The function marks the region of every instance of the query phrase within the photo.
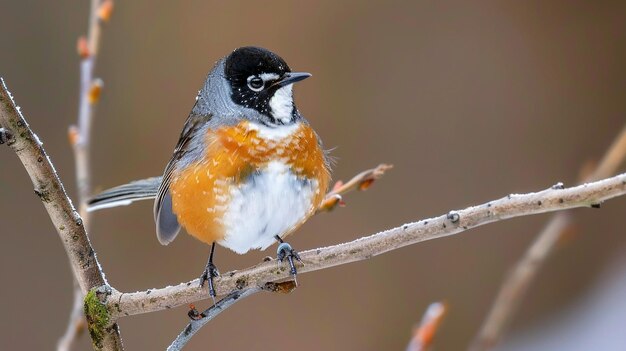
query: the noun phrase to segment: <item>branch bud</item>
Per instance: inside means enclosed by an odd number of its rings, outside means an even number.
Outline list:
[[[80,135],[78,128],[76,125],[71,125],[68,129],[68,139],[71,146],[73,146],[77,145],[78,141],[79,141]]]
[[[99,101],[103,87],[103,81],[100,79],[95,79],[92,83],[90,88],[88,94],[89,103],[93,105],[94,104],[95,104]]]
[[[109,21],[112,14],[114,8],[114,4],[113,0],[106,0],[101,3],[101,4],[98,9],[98,17],[101,21],[105,22]]]
[[[77,41],[77,52],[79,56],[81,59],[85,59],[90,57],[90,53],[89,46],[87,40],[85,36],[80,36]]]

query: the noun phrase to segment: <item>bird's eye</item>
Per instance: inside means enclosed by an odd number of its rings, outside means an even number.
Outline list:
[[[249,76],[247,80],[248,87],[252,90],[256,92],[260,91],[262,90],[264,86],[264,82],[260,77],[256,76]]]

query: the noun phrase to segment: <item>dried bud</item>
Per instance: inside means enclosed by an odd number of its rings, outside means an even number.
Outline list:
[[[80,36],[77,41],[77,52],[79,56],[81,59],[85,59],[89,57],[90,55],[89,46],[87,40],[85,36]]]
[[[345,202],[342,199],[341,195],[335,194],[334,195],[328,196],[323,202],[319,209],[321,211],[330,211],[334,209],[334,208],[338,206],[342,207],[345,206]]]
[[[188,317],[192,320],[199,320],[206,317],[207,316],[203,313],[200,313],[193,304],[190,304],[189,306]]]
[[[113,11],[114,5],[114,4],[113,0],[106,0],[101,3],[101,4],[98,9],[98,17],[101,21],[105,22],[109,21]]]
[[[73,125],[71,125],[68,130],[68,136],[69,142],[71,146],[75,146],[78,143],[80,135],[77,126]]]
[[[374,178],[371,178],[363,180],[360,184],[359,183],[358,189],[362,191],[366,190],[374,183],[375,179]]]
[[[409,351],[421,351],[429,349],[432,345],[436,333],[441,324],[441,323],[447,312],[448,308],[447,304],[442,302],[435,302],[428,307],[419,326],[414,331],[413,337],[407,349]]]
[[[99,101],[103,86],[103,81],[100,79],[95,79],[92,83],[88,93],[89,104],[95,104]]]

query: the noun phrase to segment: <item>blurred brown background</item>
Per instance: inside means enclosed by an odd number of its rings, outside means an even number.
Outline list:
[[[299,250],[340,243],[394,226],[503,196],[508,193],[539,190],[560,181],[574,183],[584,162],[598,159],[626,120],[626,2],[551,1],[386,1],[250,2],[117,0],[113,18],[104,30],[96,75],[103,78],[106,86],[96,115],[93,145],[94,184],[100,189],[162,172],[203,79],[216,60],[238,46],[257,45],[276,51],[296,70],[310,71],[315,76],[296,87],[297,104],[338,159],[333,179],[345,179],[382,161],[397,167],[368,192],[349,195],[346,208],[314,217],[290,241]],[[421,243],[370,260],[299,276],[300,288],[288,296],[260,294],[242,302],[213,321],[192,340],[188,350],[403,350],[413,327],[430,301],[445,299],[452,308],[436,340],[437,350],[462,350],[477,330],[505,274],[550,216],[542,215],[501,222],[444,239]],[[51,350],[64,329],[71,302],[71,276],[63,248],[21,165],[10,149],[0,149],[0,284],[0,350]],[[77,113],[78,59],[75,50],[76,38],[87,30],[88,1],[0,1],[0,72],[51,156],[71,196],[75,194],[73,158],[66,134]],[[156,241],[150,203],[100,212],[94,216],[91,238],[110,283],[123,292],[175,284],[199,276],[210,248],[185,235],[166,248]],[[512,326],[518,332],[572,307],[590,290],[608,260],[624,252],[624,199],[617,199],[596,210],[579,210],[578,232],[547,262]],[[184,308],[121,319],[120,323],[127,350],[163,350],[188,321]],[[221,272],[244,268],[275,252],[275,247],[241,256],[220,249],[215,256]],[[91,348],[84,337],[78,349]]]

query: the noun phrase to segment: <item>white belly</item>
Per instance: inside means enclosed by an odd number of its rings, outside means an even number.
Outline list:
[[[275,161],[268,164],[267,168],[250,176],[244,183],[232,188],[230,204],[227,206],[223,220],[225,231],[224,239],[217,243],[242,255],[251,249],[265,249],[276,242],[274,236],[278,235],[282,237],[302,221],[312,210],[312,199],[318,189],[317,181],[310,181],[300,178],[293,174],[283,162]]]

